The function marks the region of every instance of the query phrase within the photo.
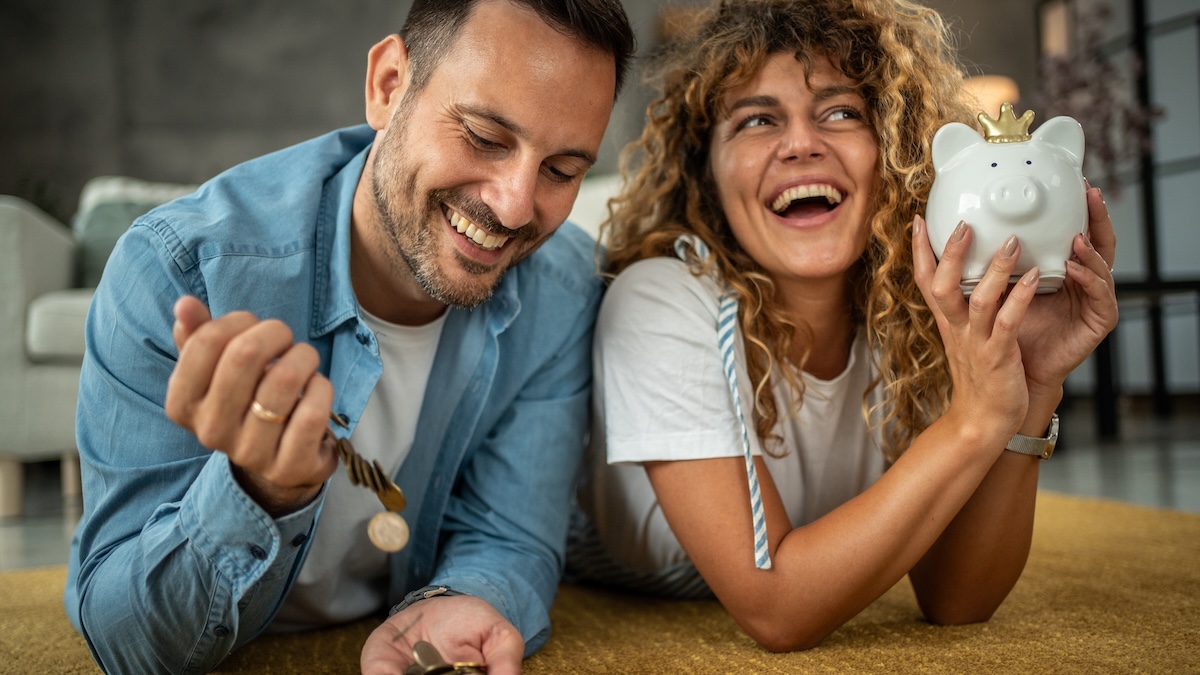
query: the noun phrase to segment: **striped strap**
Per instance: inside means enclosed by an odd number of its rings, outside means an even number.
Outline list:
[[[748,431],[740,399],[736,368],[736,335],[738,302],[736,294],[718,277],[718,283],[722,289],[718,314],[718,343],[721,353],[724,371],[729,387],[734,408],[740,427],[750,498],[754,531],[755,564],[758,569],[771,569],[772,565],[769,553],[764,509],[758,477],[750,446]],[[706,244],[696,235],[681,235],[675,242],[675,254],[686,262],[693,258],[707,262],[711,254]]]

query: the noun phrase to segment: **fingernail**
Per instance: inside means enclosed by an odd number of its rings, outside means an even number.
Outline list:
[[[1016,235],[1010,235],[1005,241],[1001,249],[1001,256],[1006,259],[1012,257],[1017,248],[1018,242]]]
[[[925,222],[923,218],[919,213],[914,217],[913,224],[913,236],[919,236],[924,230]]]
[[[966,230],[966,226],[965,221],[959,221],[950,238],[950,241],[954,242],[958,242],[965,236]]]
[[[1033,267],[1022,276],[1021,283],[1026,286],[1029,286],[1037,284],[1040,276],[1040,271],[1038,267]]]

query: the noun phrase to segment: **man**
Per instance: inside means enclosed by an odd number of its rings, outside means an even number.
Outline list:
[[[492,673],[518,673],[521,659],[544,644],[562,560],[571,481],[582,448],[590,373],[590,333],[600,289],[594,277],[591,240],[573,225],[550,238],[568,214],[583,176],[594,162],[634,40],[618,0],[416,0],[401,36],[388,36],[368,53],[365,126],[342,130],[239,166],[136,221],[113,254],[91,309],[77,425],[84,476],[85,511],[73,544],[66,596],[67,612],[103,668],[113,672],[205,672],[265,630],[297,630],[393,612],[362,649],[363,672],[398,672],[412,661],[412,644],[426,639],[453,661],[486,661]],[[367,543],[364,523],[383,508],[370,491],[350,484],[325,433],[332,412],[348,424],[355,448],[383,465],[407,495],[411,542],[390,557]]]

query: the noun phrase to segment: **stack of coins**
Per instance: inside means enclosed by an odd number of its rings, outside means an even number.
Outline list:
[[[350,482],[354,485],[364,486],[373,491],[387,510],[373,516],[368,525],[368,536],[376,547],[386,552],[395,552],[400,550],[408,543],[409,529],[405,520],[397,512],[406,508],[406,500],[401,490],[390,479],[378,461],[369,461],[357,453],[347,438],[337,438],[332,429],[328,429],[327,434],[335,440],[336,450],[347,471]],[[330,420],[344,429],[348,428],[345,422],[335,414],[331,414]]]
[[[417,661],[405,670],[405,675],[439,675],[443,674],[456,675],[466,675],[472,673],[484,673],[488,670],[486,664],[478,662],[447,662],[433,645],[425,641],[418,641],[414,646],[414,657]]]

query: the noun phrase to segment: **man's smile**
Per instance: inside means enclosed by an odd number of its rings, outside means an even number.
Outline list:
[[[504,246],[512,237],[492,234],[469,220],[464,216],[446,205],[445,210],[449,222],[457,232],[480,248],[487,251],[494,251]]]

